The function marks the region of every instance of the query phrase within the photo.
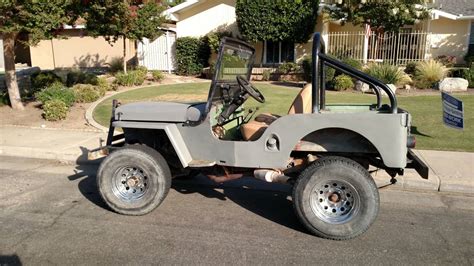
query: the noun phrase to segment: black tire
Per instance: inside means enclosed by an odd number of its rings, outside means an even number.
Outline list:
[[[368,171],[355,161],[342,157],[331,156],[322,158],[309,165],[299,176],[293,189],[293,203],[296,214],[304,226],[312,233],[320,237],[336,240],[344,240],[353,238],[365,232],[376,219],[379,207],[379,194],[375,183]]]
[[[155,150],[146,146],[140,145],[131,145],[113,152],[103,160],[99,168],[97,175],[97,183],[100,194],[108,206],[113,210],[119,213],[127,215],[143,215],[150,212],[160,205],[169,192],[171,184],[171,173],[168,165],[164,158]]]

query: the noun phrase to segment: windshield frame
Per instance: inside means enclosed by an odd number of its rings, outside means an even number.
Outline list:
[[[216,62],[214,69],[213,77],[210,88],[207,101],[206,108],[206,114],[209,113],[213,101],[219,101],[221,97],[215,99],[216,92],[220,87],[220,85],[229,84],[237,84],[237,80],[233,81],[225,80],[220,81],[218,78],[222,63],[224,54],[224,49],[229,46],[234,47],[241,47],[252,53],[249,59],[247,72],[246,77],[247,80],[250,80],[254,62],[255,58],[255,48],[249,44],[243,41],[234,38],[224,37],[221,42],[218,52],[218,58]]]

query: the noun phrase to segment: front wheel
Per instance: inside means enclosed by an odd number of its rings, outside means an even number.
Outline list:
[[[155,150],[146,146],[138,145],[131,145],[111,153],[100,165],[97,176],[97,183],[100,194],[110,208],[119,213],[129,215],[142,215],[150,212],[161,204],[169,191],[171,184],[171,174],[167,163],[163,157]]]
[[[374,221],[378,213],[379,205],[379,194],[376,186],[368,171],[355,161],[342,157],[331,156],[322,158],[313,163],[301,173],[293,189],[293,203],[297,216],[306,228],[316,235],[325,238],[337,240],[351,239],[365,232]]]

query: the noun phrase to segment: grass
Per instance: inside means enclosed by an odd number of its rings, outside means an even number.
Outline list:
[[[412,125],[412,133],[417,136],[417,149],[464,151],[474,152],[474,95],[456,95],[464,102],[465,110],[465,130],[461,131],[445,127],[442,121],[442,109],[440,95],[433,96],[398,96],[398,106],[410,112],[413,118]],[[165,85],[157,87],[148,87],[118,94],[114,97],[125,103],[139,101],[162,101],[193,102],[206,100],[209,87],[209,83],[196,83],[193,84]],[[289,107],[299,90],[295,88],[260,83],[255,85],[266,96],[266,104],[260,104],[253,100],[247,102],[245,107],[259,107],[258,113],[266,112],[283,115],[288,111]],[[327,92],[327,103],[375,103],[375,96],[371,95],[349,92]],[[93,114],[96,121],[103,125],[108,126],[110,118],[112,99],[108,99],[97,106]]]

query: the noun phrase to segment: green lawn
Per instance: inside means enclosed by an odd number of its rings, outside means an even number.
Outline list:
[[[445,127],[442,122],[442,113],[440,96],[398,96],[399,107],[409,111],[413,115],[412,132],[417,136],[417,149],[423,149],[465,151],[474,152],[474,95],[457,95],[457,97],[464,101],[465,109],[465,131],[460,131]],[[138,101],[162,101],[193,102],[206,100],[209,87],[209,83],[166,85],[161,86],[144,88],[118,94],[114,98],[118,99],[123,103]],[[266,98],[266,104],[260,104],[253,100],[247,101],[246,106],[260,106],[259,113],[264,112],[279,114],[285,114],[299,90],[295,88],[257,83],[256,87],[260,89]],[[371,95],[348,92],[328,92],[327,99],[328,103],[375,103],[375,96]],[[94,119],[103,125],[108,126],[111,110],[111,98],[100,104],[94,111]]]

